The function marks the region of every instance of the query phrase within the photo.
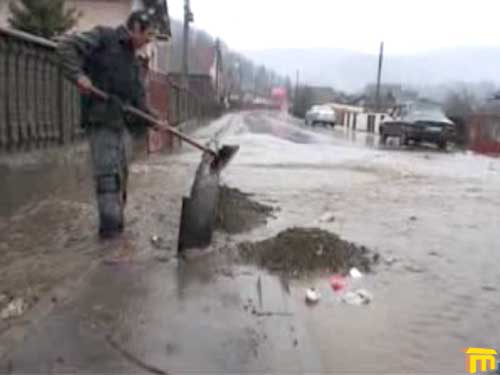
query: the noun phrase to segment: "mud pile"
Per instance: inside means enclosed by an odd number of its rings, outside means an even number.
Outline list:
[[[221,186],[219,193],[219,203],[216,229],[232,234],[241,233],[252,229],[260,225],[265,225],[267,222],[267,218],[271,215],[273,208],[269,206],[261,204],[250,199],[250,195],[226,186]]]
[[[379,257],[378,253],[372,252],[365,248],[343,240],[335,234],[317,228],[291,228],[282,232],[275,237],[257,243],[243,243],[239,245],[240,255],[243,261],[255,264],[268,270],[295,277],[311,273],[322,272],[347,273],[351,267],[355,267],[365,273],[371,271],[371,266],[378,261]]]

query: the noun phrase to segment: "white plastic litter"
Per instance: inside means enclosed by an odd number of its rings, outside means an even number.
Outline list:
[[[373,300],[373,296],[370,292],[365,289],[360,289],[355,292],[362,298],[363,302],[363,304],[368,304]]]
[[[349,273],[352,278],[354,279],[358,279],[363,277],[363,274],[356,268],[351,268]]]
[[[342,297],[342,301],[345,303],[358,306],[365,305],[369,304],[373,299],[373,295],[371,293],[364,289],[360,289],[353,292],[349,292],[345,293]]]
[[[161,248],[162,247],[164,243],[163,238],[156,235],[153,235],[151,238],[151,242],[155,248]]]
[[[357,293],[353,292],[346,292],[342,297],[342,301],[347,304],[359,306],[363,304],[363,300]]]
[[[318,303],[321,298],[321,296],[319,292],[314,288],[311,288],[306,290],[306,297],[305,295],[306,302],[313,304]]]
[[[327,212],[323,214],[320,219],[320,222],[326,223],[330,223],[335,221],[335,217],[333,213],[331,212]]]
[[[22,298],[19,298],[15,299],[11,302],[0,312],[0,316],[3,320],[11,318],[20,316],[25,312],[26,308],[26,304]]]

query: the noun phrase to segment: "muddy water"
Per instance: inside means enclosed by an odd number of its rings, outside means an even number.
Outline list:
[[[379,148],[376,137],[336,130],[306,129],[286,116],[261,112],[227,115],[196,135],[205,141],[216,135],[225,143],[239,143],[242,149],[223,175],[224,183],[252,196],[259,203],[273,207],[273,216],[266,224],[240,234],[217,233],[211,253],[186,263],[174,259],[181,195],[188,191],[199,154],[187,148],[178,155],[141,162],[132,167],[132,189],[125,242],[114,246],[124,261],[114,265],[103,264],[69,300],[29,333],[29,338],[12,353],[14,368],[26,372],[73,371],[77,369],[94,372],[139,371],[105,343],[104,334],[111,334],[122,346],[143,361],[173,373],[314,372],[345,373],[408,373],[463,374],[466,367],[462,349],[468,346],[500,347],[497,313],[500,304],[499,241],[498,237],[500,161],[462,153],[440,153],[432,149],[401,150],[395,147]],[[226,254],[240,242],[265,240],[292,226],[329,229],[344,239],[379,252],[383,260],[373,273],[351,283],[349,288],[365,288],[375,296],[371,304],[363,307],[342,304],[324,277],[295,280],[273,276],[261,269],[233,265]],[[304,289],[315,285],[324,297],[313,309],[304,304]],[[165,246],[155,250],[150,243],[152,233],[162,236]],[[90,217],[73,222],[91,231]],[[327,212],[336,217],[331,223],[319,220]],[[80,243],[94,250],[93,237]],[[78,246],[67,246],[70,251],[78,251]],[[50,249],[48,235],[43,246]]]
[[[305,128],[297,128],[283,116],[248,113],[240,123],[214,124],[227,143],[241,143],[241,152],[225,175],[229,184],[256,195],[264,202],[271,202],[282,209],[277,219],[253,236],[268,236],[290,226],[318,226],[331,230],[347,239],[378,250],[384,256],[398,259],[392,266],[382,266],[376,275],[367,277],[363,284],[375,294],[375,301],[369,308],[363,309],[328,303],[322,304],[312,312],[306,310],[303,316],[311,344],[319,354],[324,368],[341,372],[353,371],[353,362],[360,371],[458,373],[464,370],[463,348],[469,346],[500,347],[500,328],[496,316],[500,303],[500,274],[497,269],[500,262],[500,241],[497,234],[500,221],[500,161],[476,155],[460,153],[441,153],[431,148],[402,150],[396,147],[378,148],[376,137],[344,132],[340,129],[311,132]],[[336,219],[333,223],[319,223],[319,218],[326,212],[333,212]],[[302,299],[302,289],[298,288],[296,298]],[[323,280],[313,281],[327,288]]]

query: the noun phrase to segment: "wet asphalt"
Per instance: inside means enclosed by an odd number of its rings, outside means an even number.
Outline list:
[[[218,232],[210,252],[187,262],[175,258],[175,254],[181,198],[189,189],[200,154],[185,146],[179,154],[165,156],[155,155],[133,164],[127,230],[121,239],[101,244],[95,234],[93,201],[85,169],[67,177],[73,187],[53,192],[21,208],[11,207],[0,221],[4,258],[0,264],[6,271],[0,279],[9,291],[23,290],[23,295],[38,299],[21,319],[0,325],[0,371],[19,373],[104,373],[129,372],[182,374],[201,373],[409,373],[461,374],[466,370],[463,349],[469,346],[500,348],[500,330],[496,314],[500,306],[500,241],[498,237],[500,160],[456,151],[441,153],[431,147],[402,149],[396,144],[380,147],[376,136],[336,129],[310,129],[284,114],[265,112],[246,112],[227,115],[195,133],[203,141],[215,136],[223,143],[239,143],[242,149],[221,177],[226,184],[252,194],[254,200],[275,208],[274,216],[264,225],[236,236]],[[330,288],[326,275],[305,280],[286,280],[250,266],[233,265],[224,255],[225,250],[244,240],[258,241],[293,226],[318,227],[333,231],[345,239],[378,251],[383,260],[374,273],[357,280],[349,280],[349,289],[365,288],[375,296],[368,306],[347,306]],[[319,304],[312,307],[304,304],[304,290],[314,285],[323,295]],[[320,222],[325,213],[333,214],[333,222]],[[162,238],[159,244],[151,244],[153,234]],[[11,188],[12,201],[16,201],[16,190]]]

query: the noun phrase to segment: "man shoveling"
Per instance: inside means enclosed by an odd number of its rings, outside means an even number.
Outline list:
[[[238,151],[239,146],[224,145],[217,151],[204,146],[174,128],[150,115],[145,98],[145,90],[140,78],[140,64],[136,55],[137,50],[150,43],[154,35],[153,21],[146,11],[133,12],[125,25],[114,29],[99,26],[89,32],[67,38],[59,43],[58,50],[63,67],[71,79],[75,81],[83,95],[82,122],[88,130],[93,164],[99,215],[99,232],[102,237],[111,237],[123,231],[124,223],[123,211],[127,196],[128,163],[130,151],[130,138],[129,131],[132,124],[127,119],[141,120],[141,127],[152,126],[156,129],[167,131],[202,151],[203,156],[195,177],[190,199],[186,198],[182,208],[179,241],[179,249],[199,245],[206,246],[210,242],[216,213],[219,173],[230,161]]]
[[[154,125],[137,117],[127,117],[123,110],[123,105],[130,105],[147,113],[151,112],[146,103],[145,90],[140,77],[140,64],[136,52],[151,42],[154,36],[153,20],[146,11],[137,11],[130,15],[125,25],[113,28],[99,26],[90,31],[67,37],[60,42],[57,49],[63,67],[66,73],[77,85],[82,95],[82,124],[87,131],[89,138],[99,214],[99,234],[105,238],[112,237],[124,230],[124,208],[127,198],[128,165],[131,149],[130,131],[135,127],[141,128]],[[110,94],[108,101],[93,94],[97,88]]]

